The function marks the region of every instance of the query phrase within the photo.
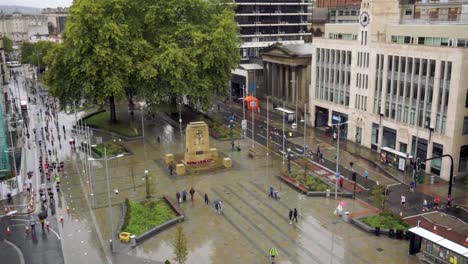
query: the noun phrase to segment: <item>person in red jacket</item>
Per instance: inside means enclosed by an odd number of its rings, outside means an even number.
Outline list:
[[[343,190],[344,177],[342,175],[339,180],[340,189]]]

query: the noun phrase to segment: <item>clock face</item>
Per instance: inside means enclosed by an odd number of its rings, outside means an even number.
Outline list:
[[[360,23],[363,27],[367,26],[369,23],[370,18],[368,13],[366,12],[362,12],[360,16],[360,20],[359,18]]]

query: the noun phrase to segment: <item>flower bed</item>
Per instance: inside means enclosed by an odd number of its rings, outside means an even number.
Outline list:
[[[378,214],[372,215],[366,217],[360,218],[360,221],[374,228],[376,227],[380,227],[382,229],[404,230],[406,230],[409,228],[409,225],[406,223],[399,217],[390,212],[385,211],[387,212],[382,212]]]
[[[125,223],[122,229],[124,232],[128,232],[137,236],[139,236],[143,234],[147,231],[168,221],[177,217],[177,216],[173,209],[169,206],[167,202],[163,199],[164,200],[155,200],[157,201],[150,200],[139,202],[130,202],[127,211],[127,215],[128,219],[125,220]]]
[[[321,179],[318,177],[313,176],[309,174],[304,175],[304,173],[302,172],[298,172],[296,173],[291,173],[289,176],[294,179],[298,181],[308,189],[308,191],[323,192],[327,190],[328,189],[334,191],[335,188],[334,188],[330,186]]]
[[[93,148],[93,150],[99,157],[103,157],[104,155],[104,148],[106,148],[107,155],[108,157],[115,156],[121,154],[126,154],[128,153],[127,149],[118,143],[113,141],[109,141],[96,145],[97,146]]]

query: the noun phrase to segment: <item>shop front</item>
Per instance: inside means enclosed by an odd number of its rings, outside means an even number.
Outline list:
[[[421,259],[424,263],[439,264],[439,263],[446,264],[468,264],[468,248],[456,243],[430,231],[418,226],[408,229],[410,233],[409,254],[414,255],[416,254],[421,255]]]
[[[407,167],[410,163],[413,156],[407,153],[403,153],[401,152],[388,147],[383,147],[381,148],[380,157],[380,162],[383,164],[396,168],[401,171],[405,172]]]

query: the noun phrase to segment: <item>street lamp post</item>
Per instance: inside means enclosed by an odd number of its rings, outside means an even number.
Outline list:
[[[148,175],[149,171],[147,170],[144,171],[146,186],[146,198],[149,199],[151,198],[149,184]]]
[[[340,129],[341,125],[343,125],[349,123],[349,121],[345,121],[347,122],[333,124],[329,124],[329,126],[336,126],[337,128],[337,145],[336,164],[336,168],[335,173],[336,171],[335,180],[335,200],[337,200],[338,181],[339,171],[339,159],[340,133]]]
[[[123,157],[125,155],[121,154],[120,154],[116,156],[108,158],[107,155],[107,151],[105,146],[104,149],[104,159],[95,159],[89,158],[89,160],[104,160],[105,162],[105,169],[107,185],[108,199],[108,208],[110,228],[111,238],[111,252],[114,253],[115,251],[115,241],[114,236],[115,238],[114,232],[112,218],[112,208],[110,192],[110,182],[108,168],[108,161],[117,158]],[[118,194],[118,190],[114,191]]]

